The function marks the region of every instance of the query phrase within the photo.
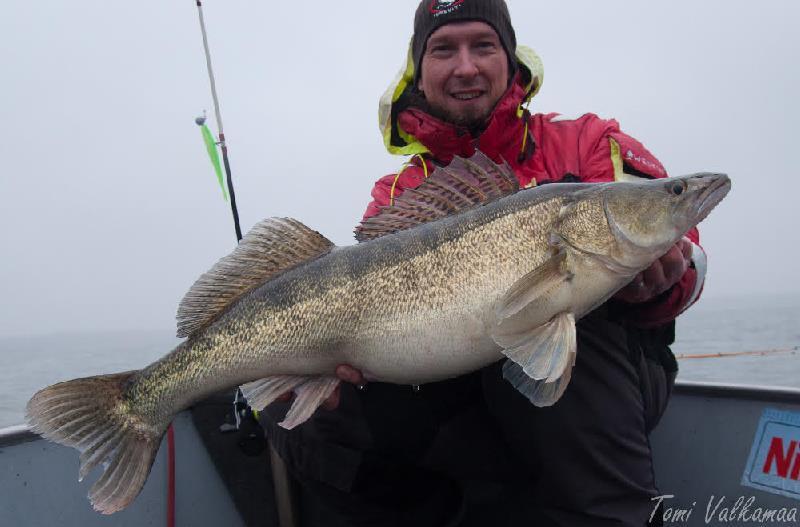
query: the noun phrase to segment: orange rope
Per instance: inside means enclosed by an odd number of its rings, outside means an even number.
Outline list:
[[[427,165],[424,158],[421,154],[415,154],[404,164],[395,176],[390,191],[390,196],[389,205],[392,206],[394,205],[394,196],[396,188],[397,183],[400,176],[405,170],[413,161],[414,157],[418,157],[421,161],[424,173],[424,177],[427,179],[429,175]]]
[[[517,115],[524,120],[524,129],[523,138],[520,151],[520,155],[524,155],[529,131],[529,117],[528,106],[530,103],[530,99],[528,99],[524,106],[520,105],[517,111]]]
[[[429,173],[427,165],[424,158],[421,154],[416,154],[416,157],[419,157],[420,161],[421,161],[424,173],[424,178],[428,178],[429,177]]]
[[[528,133],[529,125],[528,120],[526,119],[524,127],[524,132],[520,153],[524,155],[527,142]]]
[[[683,354],[675,356],[678,359],[694,359],[717,358],[731,357],[752,355],[753,356],[759,356],[782,353],[796,353],[800,350],[800,346],[796,346],[792,348],[776,349],[756,351],[747,351],[727,353],[697,354]]]

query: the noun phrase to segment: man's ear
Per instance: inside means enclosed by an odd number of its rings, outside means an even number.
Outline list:
[[[512,57],[509,53],[504,50],[506,57],[508,65],[508,71],[509,77],[507,87],[510,87],[514,81],[520,69],[515,56]]]
[[[422,64],[423,60],[421,58],[419,66],[419,70],[416,73],[416,77],[414,87],[416,91],[420,94],[424,94],[424,81],[422,73]]]

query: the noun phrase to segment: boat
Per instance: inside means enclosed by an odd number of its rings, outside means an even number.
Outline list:
[[[109,517],[94,512],[86,498],[91,481],[76,483],[79,459],[74,450],[42,439],[23,425],[0,429],[0,496],[0,526],[127,526],[162,525],[247,527],[252,526],[305,527],[314,515],[313,505],[287,477],[281,462],[256,429],[229,423],[233,414],[229,397],[220,395],[179,414],[173,424],[173,443],[165,438],[143,492],[128,508]],[[653,503],[662,502],[665,525],[726,525],[797,524],[800,505],[800,389],[678,381],[667,410],[651,437],[657,483],[662,493]]]

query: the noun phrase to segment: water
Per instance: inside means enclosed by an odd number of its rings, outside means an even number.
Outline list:
[[[44,386],[73,378],[138,369],[158,358],[174,347],[178,340],[174,336],[174,331],[131,332],[64,333],[27,337],[0,338],[0,359],[2,367],[0,371],[0,428],[24,422],[24,406],[33,393]]]
[[[25,403],[36,390],[52,383],[78,377],[136,369],[158,358],[178,343],[172,330],[159,331],[58,334],[29,337],[0,338],[0,427],[23,423]],[[705,299],[678,319],[678,337],[673,349],[676,354],[709,354],[794,348],[800,346],[800,296],[780,296],[782,297]],[[679,379],[800,388],[800,351],[764,355],[681,360]]]
[[[679,360],[680,371],[679,378],[685,380],[719,382],[800,388],[800,300],[800,296],[787,295],[767,297],[703,299],[678,319],[675,343],[672,348],[676,355],[697,355],[753,351],[794,350],[790,352],[718,358]]]

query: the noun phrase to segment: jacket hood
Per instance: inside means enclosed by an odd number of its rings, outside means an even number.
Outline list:
[[[398,73],[381,98],[379,104],[379,125],[385,146],[391,154],[408,155],[427,153],[428,149],[417,137],[405,130],[398,122],[398,115],[407,108],[405,103],[414,86],[415,71],[411,45],[409,44],[405,65]],[[519,103],[518,114],[522,116],[522,105],[528,102],[539,90],[543,81],[543,66],[540,58],[532,49],[525,46],[517,46],[515,56],[519,71],[516,82],[520,83],[524,89],[524,94]]]

